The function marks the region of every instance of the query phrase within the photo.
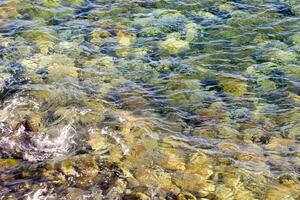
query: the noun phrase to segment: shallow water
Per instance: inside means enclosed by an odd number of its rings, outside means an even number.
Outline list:
[[[168,0],[0,0],[0,199],[218,199],[222,200],[241,199],[295,200],[300,198],[300,111],[300,0],[274,1]]]

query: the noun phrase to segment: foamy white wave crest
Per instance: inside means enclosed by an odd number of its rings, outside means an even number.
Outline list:
[[[30,139],[30,141],[26,141],[22,140],[25,134],[29,134],[31,133],[26,133],[24,127],[21,127],[13,133],[13,138],[9,135],[1,138],[0,142],[0,146],[8,151],[13,153],[15,151],[22,152],[22,158],[29,161],[37,161],[63,156],[69,153],[74,145],[76,145],[74,138],[76,131],[74,127],[73,128],[72,123],[63,127],[60,133],[57,137],[50,138],[47,134],[43,133],[35,133]],[[22,139],[15,139],[20,138]]]
[[[74,136],[76,132],[76,131],[72,125],[73,124],[69,124],[62,128],[60,135],[54,138],[51,138],[47,135],[43,133],[44,134],[39,134],[35,136],[32,138],[32,142],[33,142],[37,151],[43,153],[40,155],[33,154],[30,152],[26,152],[24,156],[24,158],[30,161],[33,161],[38,159],[41,160],[53,157],[58,157],[66,155],[71,150],[72,146],[76,144],[74,140]]]
[[[6,103],[2,109],[1,107],[0,114],[0,121],[5,121],[9,118],[7,117],[13,117],[14,113],[13,111],[12,113],[12,111],[21,106],[23,106],[27,105],[22,97],[18,98],[15,98],[10,101],[11,102],[6,102],[7,104]]]
[[[42,200],[53,199],[56,198],[52,195],[51,194],[53,191],[53,189],[49,189],[48,187],[43,184],[41,184],[41,188],[35,191],[33,191],[26,195],[26,200]]]

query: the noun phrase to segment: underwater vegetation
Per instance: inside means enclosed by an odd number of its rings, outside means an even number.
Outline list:
[[[68,199],[72,200],[93,199],[148,200],[152,199],[181,200],[300,200],[300,0],[294,0],[201,0],[0,0],[0,199]]]

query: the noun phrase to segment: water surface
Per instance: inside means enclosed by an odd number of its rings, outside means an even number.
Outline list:
[[[285,200],[300,200],[300,110],[300,1],[296,0],[241,0],[237,1],[207,0],[0,0],[0,199],[185,199],[246,200],[250,199]]]

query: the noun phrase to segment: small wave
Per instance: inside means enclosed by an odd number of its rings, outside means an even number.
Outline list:
[[[40,161],[56,157],[60,157],[72,152],[76,143],[74,139],[74,135],[76,134],[76,129],[72,126],[72,122],[62,128],[60,134],[56,137],[51,138],[46,134],[42,132],[38,133],[30,133],[25,131],[25,127],[22,126],[16,130],[10,130],[10,134],[6,136],[1,138],[0,143],[0,147],[14,156],[14,155],[21,156],[25,160],[33,162],[36,161]]]

